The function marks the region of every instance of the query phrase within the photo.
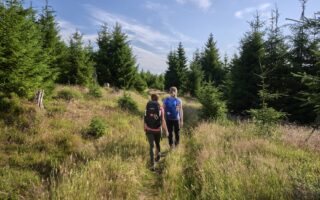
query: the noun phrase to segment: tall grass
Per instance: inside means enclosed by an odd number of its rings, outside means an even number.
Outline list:
[[[4,120],[0,120],[0,199],[75,199],[144,199],[320,199],[320,161],[317,143],[317,135],[313,135],[308,142],[303,142],[308,136],[309,130],[299,129],[295,127],[280,127],[281,137],[274,139],[259,136],[254,125],[247,123],[199,123],[198,115],[199,103],[184,98],[185,126],[181,134],[181,143],[179,148],[169,151],[166,139],[161,142],[162,152],[168,152],[158,165],[155,173],[148,170],[148,143],[144,134],[142,116],[122,110],[117,106],[117,100],[123,95],[123,91],[113,91],[109,89],[102,89],[102,98],[91,98],[87,88],[58,86],[54,94],[59,94],[60,90],[79,94],[68,100],[57,98],[45,101],[46,111],[41,111],[29,103],[19,102],[24,109],[14,123],[8,123]],[[91,120],[97,116],[107,127],[107,134],[101,134],[101,137],[85,137],[86,131],[90,128]],[[147,98],[133,92],[129,92],[140,113],[145,109]],[[307,134],[298,134],[303,131]]]
[[[142,118],[124,111],[117,107],[117,100],[123,92],[115,93],[110,90],[102,90],[102,98],[93,98],[87,95],[89,89],[78,87],[58,86],[53,96],[60,97],[45,101],[46,112],[35,109],[32,115],[22,113],[20,119],[26,119],[27,126],[23,129],[15,125],[7,124],[2,120],[0,124],[0,167],[0,199],[14,199],[25,198],[46,199],[50,198],[57,199],[66,197],[71,198],[74,194],[84,198],[88,195],[93,197],[119,199],[136,197],[142,190],[137,181],[142,182],[142,177],[149,172],[145,166],[148,158],[147,143],[143,131]],[[85,132],[90,128],[91,118],[97,117],[108,126],[108,133],[98,138],[83,137]],[[136,101],[139,109],[143,109],[143,104],[148,100],[132,92],[132,98]],[[34,116],[40,119],[35,123],[31,123]],[[110,180],[117,180],[118,184],[111,184]],[[105,167],[98,171],[96,166],[105,166]],[[21,106],[33,107],[22,102]],[[91,184],[87,185],[87,180],[92,180]],[[130,188],[128,181],[133,181]],[[110,187],[102,188],[109,183]],[[90,188],[96,184],[96,189]],[[64,98],[64,93],[68,98]]]
[[[185,168],[192,168],[193,170],[186,171],[181,175],[177,174],[176,177],[194,177],[183,185],[177,184],[175,188],[190,188],[190,184],[195,190],[196,195],[190,196],[191,195],[184,196],[184,199],[319,199],[320,195],[320,178],[319,174],[320,166],[320,161],[319,154],[285,145],[281,142],[259,137],[255,134],[255,126],[248,124],[243,124],[239,126],[223,126],[216,124],[202,123],[195,131],[193,141],[187,148],[191,149],[184,159],[191,159],[191,162],[185,164]],[[194,145],[198,145],[198,151],[192,149]],[[196,163],[193,163],[191,158],[195,158]]]

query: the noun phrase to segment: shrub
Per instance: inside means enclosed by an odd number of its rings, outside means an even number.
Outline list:
[[[102,96],[102,92],[99,86],[97,85],[93,85],[89,87],[89,90],[88,95],[96,98],[101,98]]]
[[[225,102],[220,99],[222,99],[222,95],[211,83],[206,83],[203,87],[202,86],[198,92],[198,98],[200,103],[202,104],[201,117],[205,119],[218,119],[225,118],[226,116],[227,111],[226,104]]]
[[[274,109],[270,107],[263,107],[260,109],[250,109],[249,112],[255,123],[258,126],[259,132],[260,133],[264,135],[270,136],[272,135],[275,124],[285,117],[285,114]]]
[[[140,93],[144,92],[146,90],[147,86],[146,82],[139,76],[138,77],[135,81],[134,86],[135,89]]]
[[[15,93],[11,93],[8,97],[2,94],[0,94],[0,112],[11,114],[19,115],[20,114],[23,112],[23,108],[21,104],[21,100],[19,98]]]
[[[73,99],[77,99],[82,97],[80,96],[82,96],[80,92],[74,90],[68,89],[63,89],[59,91],[57,95],[57,98],[63,99],[69,101]]]
[[[87,132],[88,135],[95,137],[100,137],[107,133],[107,128],[106,124],[104,120],[98,117],[94,117],[91,121],[89,128]]]
[[[138,113],[138,108],[137,103],[133,100],[129,94],[125,93],[124,94],[121,98],[118,99],[118,104],[121,109],[129,111],[133,113]]]
[[[0,96],[0,118],[3,119],[6,124],[10,125],[14,125],[18,128],[24,131],[28,129],[35,128],[36,130],[36,126],[39,122],[39,117],[36,109],[35,106],[27,103],[23,103],[23,101],[14,93],[10,93],[9,97],[1,96],[1,93]]]

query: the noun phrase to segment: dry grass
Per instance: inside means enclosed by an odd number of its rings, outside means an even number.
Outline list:
[[[311,149],[309,150],[320,152],[320,130],[315,130],[312,134],[313,129],[309,127],[298,126],[294,125],[286,125],[284,126],[280,126],[280,130],[283,134],[281,139],[286,143],[302,149]]]
[[[123,95],[123,91],[114,91],[110,89],[102,89],[102,98],[94,98],[88,95],[88,89],[83,87],[58,86],[53,94],[57,94],[62,90],[78,93],[73,99],[67,100],[56,98],[45,102],[46,111],[35,110],[35,117],[26,115],[27,119],[24,123],[30,122],[37,117],[37,123],[32,123],[24,133],[17,127],[0,124],[0,135],[1,141],[0,154],[1,158],[0,167],[7,166],[7,171],[14,173],[14,168],[21,168],[21,177],[28,176],[29,171],[36,174],[34,180],[30,182],[31,187],[22,187],[21,184],[28,184],[29,178],[14,179],[13,177],[6,176],[7,172],[0,170],[1,179],[0,184],[0,198],[30,197],[30,195],[37,199],[58,198],[65,196],[71,199],[76,193],[80,197],[92,196],[96,194],[98,199],[102,197],[115,199],[132,198],[140,192],[142,186],[135,186],[138,179],[140,180],[148,170],[145,166],[148,158],[147,143],[144,136],[142,118],[120,110],[117,106],[117,99]],[[103,118],[108,126],[108,134],[98,139],[89,139],[83,136],[89,125],[91,119],[96,116]],[[129,92],[138,105],[140,110],[144,109],[147,99],[133,92]],[[119,175],[116,185],[112,184],[107,188],[102,187],[108,184],[106,177]],[[99,171],[97,166],[102,166],[106,164],[110,168],[103,168]],[[132,187],[126,187],[129,180],[133,180]],[[35,194],[33,185],[39,189]],[[85,184],[91,178],[93,183]],[[22,169],[28,172],[24,176]],[[5,183],[12,183],[16,186],[9,185]],[[26,103],[28,107],[35,107]],[[98,187],[92,190],[91,186]],[[130,168],[135,168],[134,173]],[[48,191],[48,184],[51,189]],[[126,168],[121,168],[122,164]]]
[[[0,121],[0,199],[74,199],[75,195],[79,199],[318,199],[320,193],[319,178],[320,166],[319,151],[319,133],[314,133],[307,143],[303,143],[310,130],[300,127],[289,126],[279,128],[282,133],[281,141],[258,136],[256,127],[249,123],[227,123],[223,126],[216,123],[200,123],[197,114],[201,104],[187,98],[183,98],[185,115],[185,127],[183,131],[179,148],[172,151],[160,162],[157,173],[153,173],[148,170],[148,145],[143,130],[142,116],[130,114],[118,108],[117,99],[123,95],[123,91],[116,91],[109,89],[102,89],[102,98],[97,98],[87,95],[88,89],[81,87],[58,86],[56,92],[64,89],[77,91],[81,95],[70,100],[56,99],[45,102],[46,111],[40,111],[27,102],[28,112],[20,118],[21,122],[9,126]],[[108,133],[98,139],[83,137],[92,118],[97,116],[104,119],[108,128]],[[138,110],[142,113],[149,98],[129,91],[130,96],[138,103]],[[162,140],[162,152],[167,150],[167,140]],[[189,138],[185,133],[195,133]]]
[[[197,159],[201,181],[202,188],[199,192],[202,199],[212,198],[217,199],[315,199],[319,198],[319,176],[317,176],[320,169],[320,160],[318,154],[288,147],[278,142],[250,134],[254,130],[250,124],[243,124],[237,127],[233,126],[226,127],[216,124],[201,124],[196,131],[195,139],[202,147]]]

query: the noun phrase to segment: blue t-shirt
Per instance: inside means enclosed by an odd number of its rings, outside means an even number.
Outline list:
[[[175,98],[170,96],[170,97],[165,98],[163,102],[165,106],[165,113],[166,119],[171,120],[179,120],[180,118],[179,108],[180,108],[182,102],[179,98]]]

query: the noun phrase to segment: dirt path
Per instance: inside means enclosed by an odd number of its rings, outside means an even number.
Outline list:
[[[156,167],[155,171],[149,171],[148,174],[144,180],[142,190],[139,199],[148,200],[160,199],[161,197],[159,193],[163,192],[164,172],[166,169],[167,158],[169,154],[175,154],[177,149],[170,150],[167,138],[163,138],[161,141],[161,145],[162,153],[160,161],[156,163]],[[180,133],[181,137],[182,144],[177,148],[183,149],[184,151],[188,148],[184,148],[185,142],[187,142],[192,131],[192,129],[196,127],[199,121],[198,116],[199,107],[186,103],[184,107],[184,115],[185,117],[184,122],[184,126]],[[182,155],[186,154],[184,152]]]

